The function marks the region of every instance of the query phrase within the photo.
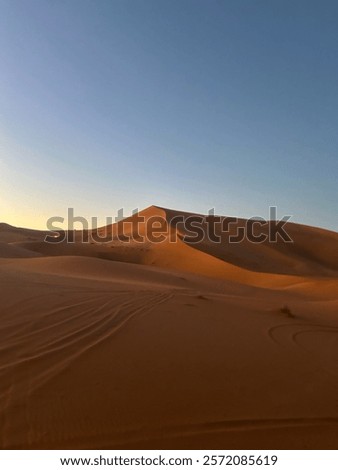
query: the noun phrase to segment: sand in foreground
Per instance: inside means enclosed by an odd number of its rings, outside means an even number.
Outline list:
[[[334,273],[326,276],[303,272],[296,275],[261,272],[256,277],[239,279],[239,273],[225,269],[224,276],[209,277],[184,270],[115,261],[91,256],[46,255],[40,252],[30,256],[27,246],[8,240],[3,243],[3,252],[10,249],[10,256],[0,258],[0,448],[146,449],[173,448],[239,449],[338,448],[338,281]],[[154,259],[163,260],[163,248]],[[280,311],[286,303],[292,313]]]

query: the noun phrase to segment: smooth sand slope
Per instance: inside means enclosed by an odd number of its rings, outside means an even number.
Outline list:
[[[156,244],[149,242],[122,242],[116,239],[121,232],[121,223],[99,230],[115,235],[111,243],[45,244],[43,232],[15,228],[0,223],[0,448],[157,448],[243,448],[338,448],[338,233],[292,224],[287,227],[295,243],[229,243],[227,234],[222,234],[222,243],[216,244],[205,239],[196,245],[182,241],[186,228],[171,223],[177,212],[152,206],[142,212],[145,217],[160,216],[164,218],[167,234],[178,233],[177,242]],[[141,234],[147,231],[146,223],[140,229]],[[134,230],[131,217],[129,233]]]

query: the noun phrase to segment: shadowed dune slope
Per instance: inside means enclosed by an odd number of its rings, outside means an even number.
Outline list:
[[[48,232],[46,231],[42,231],[24,228],[16,227],[10,225],[5,223],[0,223],[0,242],[8,243],[26,241],[43,241],[45,237]]]
[[[21,246],[18,246],[14,244],[11,244],[0,242],[0,258],[27,258],[43,256],[37,252],[27,249]]]

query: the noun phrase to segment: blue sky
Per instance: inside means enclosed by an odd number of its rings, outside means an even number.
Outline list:
[[[46,219],[54,215],[66,216],[68,206],[81,216],[113,217],[122,206],[126,213],[152,204],[202,213],[213,207],[217,213],[244,217],[259,216],[268,217],[268,206],[277,205],[279,215],[293,215],[292,221],[338,230],[337,206],[338,192],[338,1],[199,0],[0,0],[1,53],[0,96],[1,117],[0,200],[0,220],[16,225],[45,228]]]

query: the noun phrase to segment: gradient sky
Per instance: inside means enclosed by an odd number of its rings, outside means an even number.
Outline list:
[[[203,0],[0,0],[0,107],[1,111],[0,220],[15,225],[45,228],[47,218],[56,215],[65,216],[68,207],[74,207],[75,213],[87,217],[115,216],[118,209],[124,207],[127,214],[135,208],[143,208],[152,204],[202,213],[213,207],[218,214],[268,217],[268,206],[277,205],[279,216],[292,215],[292,221],[338,230],[338,2],[334,0]]]

